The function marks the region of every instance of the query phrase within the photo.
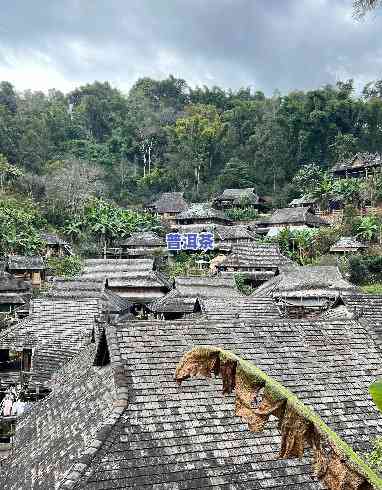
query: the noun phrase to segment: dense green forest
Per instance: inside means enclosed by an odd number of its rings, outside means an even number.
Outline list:
[[[357,151],[382,151],[382,81],[369,83],[357,97],[351,80],[309,91],[298,91],[283,95],[276,93],[271,97],[246,89],[231,91],[216,87],[190,88],[184,80],[170,77],[160,81],[144,78],[137,81],[127,95],[106,83],[94,82],[66,94],[53,89],[49,93],[31,92],[17,93],[9,82],[0,82],[0,190],[2,194],[0,213],[13,217],[15,229],[26,220],[55,229],[65,230],[66,235],[75,236],[91,225],[92,213],[119,213],[118,207],[139,207],[151,200],[162,191],[185,191],[185,197],[192,201],[204,200],[225,187],[256,187],[259,193],[271,196],[276,207],[301,194],[301,188],[293,177],[302,166],[313,163],[324,169]],[[140,216],[125,215],[121,221],[130,223],[125,230],[134,228],[131,223]],[[16,218],[9,210],[19,207]]]

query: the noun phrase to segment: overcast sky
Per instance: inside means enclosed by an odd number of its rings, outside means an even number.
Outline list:
[[[52,87],[68,91],[79,85],[96,80],[107,80],[126,92],[139,77],[165,78],[169,73],[185,79],[190,85],[217,85],[227,88],[249,87],[271,94],[276,88],[284,93],[293,89],[307,89],[354,77],[358,88],[368,81],[382,78],[382,11],[374,13],[361,23],[352,19],[352,0],[34,0],[3,0],[0,13],[0,80],[9,80],[19,89],[47,90]]]

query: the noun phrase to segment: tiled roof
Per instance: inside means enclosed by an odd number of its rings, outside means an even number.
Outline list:
[[[245,268],[266,269],[272,268],[276,269],[283,265],[292,264],[292,261],[288,258],[282,255],[277,245],[270,244],[248,243],[239,243],[235,244],[232,244],[232,248],[231,253],[221,265],[225,267]]]
[[[279,297],[292,297],[315,298],[323,296],[339,296],[356,294],[359,291],[357,287],[343,279],[341,274],[337,267],[331,266],[304,266],[289,268],[291,267],[282,268],[279,275],[260,286],[256,291],[256,295]]]
[[[192,488],[253,488],[318,490],[323,488],[312,476],[312,470],[305,459],[277,460],[280,438],[275,424],[263,433],[251,433],[238,417],[234,416],[234,398],[219,394],[220,380],[193,379],[178,388],[174,381],[175,368],[182,355],[195,345],[210,345],[225,348],[254,363],[301,398],[303,402],[317,411],[324,421],[358,452],[370,449],[370,435],[376,436],[382,433],[382,417],[368,396],[368,387],[382,371],[380,353],[363,326],[353,320],[311,321],[259,320],[253,323],[204,321],[136,322],[118,325],[110,332],[109,347],[113,365],[125,366],[128,404],[119,418],[89,444],[86,458],[74,458],[62,488],[83,488],[95,490],[121,488],[187,489]],[[27,468],[44,474],[48,463],[39,448],[41,438],[35,450],[28,452],[20,445],[19,449],[24,456],[24,463],[14,468],[9,464],[10,490],[19,488]],[[68,422],[61,420],[60,413],[76,406],[77,383],[72,383],[66,403],[61,407],[57,404],[55,420],[59,425],[47,434],[47,441],[66,431],[66,447],[60,455],[63,460],[71,450],[71,438],[79,435],[67,430]],[[20,442],[27,436],[19,434]],[[27,424],[22,430],[30,430]]]
[[[203,309],[208,320],[221,321],[237,319],[243,321],[254,321],[258,319],[279,318],[280,314],[273,298],[268,297],[244,296],[242,297],[228,298],[219,298],[205,299],[203,302]]]
[[[182,192],[173,192],[171,193],[163,193],[158,200],[154,202],[152,206],[155,208],[156,212],[161,214],[166,213],[179,213],[183,211],[188,208],[188,203],[184,199]]]
[[[294,208],[285,208],[276,210],[270,218],[268,222],[269,226],[276,225],[301,225],[324,226],[328,226],[328,223],[318,216],[311,213],[308,208],[300,207]]]
[[[234,277],[218,275],[216,276],[197,276],[179,277],[175,278],[175,288],[180,296],[185,297],[198,297],[202,298],[215,297],[222,297],[226,298],[231,297],[241,296],[241,295],[236,288]]]
[[[165,245],[164,239],[160,237],[160,236],[153,232],[137,232],[131,234],[128,238],[120,242],[120,245],[130,247],[130,246],[143,248],[150,247],[164,247]]]
[[[380,153],[375,153],[359,152],[354,155],[346,161],[341,161],[337,163],[333,166],[332,171],[339,171],[363,168],[366,167],[371,167],[379,165],[382,165],[382,159]]]
[[[32,362],[32,381],[48,382],[55,371],[69,360],[85,345],[90,343],[95,325],[95,317],[100,314],[99,299],[93,298],[71,300],[45,299],[36,299],[31,302],[31,312],[29,317],[14,326],[0,332],[0,348],[19,350],[26,348],[34,348]]]
[[[23,270],[27,270],[34,271],[32,270],[40,271],[45,269],[43,258],[38,256],[19,256],[13,255],[8,257],[8,269],[11,271]]]
[[[46,234],[45,232],[40,234],[41,238],[49,245],[60,245],[65,246],[63,245],[68,245],[68,242],[67,242],[56,235],[55,234],[47,233]]]
[[[177,221],[181,222],[185,220],[196,219],[217,219],[221,221],[230,222],[231,220],[226,216],[224,212],[213,208],[212,204],[208,202],[200,203],[193,204],[187,209],[181,213],[177,217]]]
[[[294,199],[290,202],[289,206],[293,206],[300,207],[308,206],[317,202],[318,199],[307,195],[302,196],[302,197]]]
[[[367,248],[367,246],[361,242],[359,241],[354,237],[341,237],[330,249],[331,252],[344,251],[358,251],[356,250]]]
[[[231,201],[235,204],[240,204],[242,199],[248,200],[252,203],[256,204],[259,200],[259,196],[256,193],[254,188],[244,188],[240,189],[225,189],[222,194],[217,197],[215,201]]]
[[[61,480],[72,465],[87,449],[90,456],[89,446],[100,429],[115,421],[112,417],[113,405],[116,395],[113,370],[110,365],[102,368],[93,366],[96,346],[92,344],[87,347],[56,375],[56,380],[48,397],[34,405],[32,412],[24,416],[19,420],[9,463],[5,461],[1,469],[0,479],[3,488],[10,490],[44,488],[54,490],[56,482]]]

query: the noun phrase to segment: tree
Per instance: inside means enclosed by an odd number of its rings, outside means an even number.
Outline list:
[[[360,238],[366,241],[370,241],[378,237],[380,232],[381,227],[378,218],[375,216],[365,216],[360,219],[358,225],[356,226],[357,234]]]
[[[22,170],[15,166],[10,164],[7,159],[4,155],[0,153],[0,188],[1,192],[4,192],[4,186],[6,179],[19,177],[23,175],[23,174]]]
[[[354,16],[357,18],[361,18],[365,16],[367,12],[368,12],[380,6],[382,2],[380,1],[382,0],[354,0],[353,6],[354,12]]]

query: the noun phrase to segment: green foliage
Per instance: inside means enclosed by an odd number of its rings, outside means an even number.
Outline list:
[[[254,291],[255,289],[247,282],[245,274],[237,273],[236,273],[234,277],[235,279],[235,283],[238,290],[243,294],[247,296],[251,295]]]
[[[361,285],[364,284],[372,284],[382,282],[382,255],[352,255],[347,258],[346,268],[351,282]]]
[[[255,209],[251,207],[245,207],[243,208],[239,207],[235,207],[230,209],[225,210],[225,215],[226,213],[227,217],[234,221],[239,221],[241,220],[245,221],[254,220],[258,218],[258,211]]]
[[[209,272],[208,266],[206,269],[201,269],[197,263],[199,260],[210,261],[216,253],[210,251],[206,252],[198,252],[190,254],[184,251],[181,251],[174,256],[174,261],[167,267],[166,271],[169,276],[173,278],[180,276],[200,276],[207,275]]]
[[[32,255],[40,252],[43,247],[43,241],[41,240],[39,232],[44,224],[44,220],[40,212],[33,202],[27,200],[23,202],[10,198],[2,198],[0,201],[0,255],[15,254],[19,254]]]
[[[47,265],[49,270],[52,275],[60,277],[71,277],[79,275],[81,272],[83,267],[83,263],[80,257],[73,255],[74,256],[58,257],[51,257],[47,259]]]
[[[359,220],[355,227],[357,236],[366,241],[371,241],[375,239],[379,238],[381,231],[382,227],[380,218],[373,215],[368,215],[370,216],[365,216],[359,219]]]
[[[361,288],[363,292],[370,294],[378,295],[382,295],[382,283],[375,283],[373,284],[367,284],[362,286]]]

